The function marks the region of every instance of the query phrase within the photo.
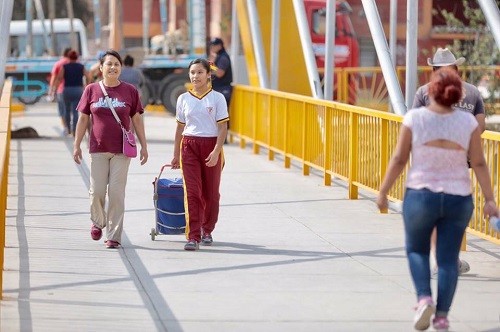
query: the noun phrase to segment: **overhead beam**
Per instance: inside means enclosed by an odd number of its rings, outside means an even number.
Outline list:
[[[485,16],[487,23],[489,26],[495,40],[498,48],[500,49],[500,11],[494,0],[478,0],[480,6]]]
[[[363,7],[367,18],[370,30],[374,43],[378,58],[381,65],[382,71],[387,87],[392,106],[396,114],[403,115],[406,113],[406,107],[401,88],[398,81],[396,72],[391,58],[389,49],[383,28],[376,5],[374,0],[362,0]]]
[[[302,49],[305,60],[306,67],[309,80],[310,90],[311,88],[312,96],[315,98],[323,99],[323,94],[320,80],[312,45],[311,37],[309,31],[309,27],[305,11],[303,0],[293,0],[293,2],[300,38],[302,45]]]
[[[413,105],[413,101],[417,87],[417,68],[418,42],[418,0],[407,0],[407,26],[406,49],[406,62],[405,85],[406,107],[408,109]]]
[[[269,82],[267,68],[265,60],[264,51],[264,45],[263,45],[261,32],[258,13],[256,7],[255,0],[247,0],[247,7],[249,16],[251,35],[254,47],[255,58],[256,62],[259,81],[260,87],[265,88],[269,88]]]
[[[10,54],[9,49],[8,51],[9,39],[10,23],[12,15],[13,7],[14,0],[3,0],[0,5],[0,54]],[[2,89],[5,77],[5,72],[6,56],[0,56],[0,92]]]
[[[328,1],[326,9],[326,34],[325,39],[326,47],[325,62],[324,66],[325,70],[324,75],[324,100],[333,100],[335,67],[334,56],[335,47],[336,13],[336,1]]]

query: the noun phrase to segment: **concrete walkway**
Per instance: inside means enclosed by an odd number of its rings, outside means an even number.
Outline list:
[[[282,160],[268,161],[265,155],[253,155],[250,149],[241,150],[236,144],[224,146],[227,163],[222,178],[220,219],[214,234],[215,245],[192,252],[183,251],[184,235],[160,235],[152,242],[149,233],[155,223],[152,182],[163,164],[169,162],[172,155],[175,120],[167,114],[147,114],[145,118],[150,154],[149,162],[141,167],[136,159],[132,162],[127,189],[125,227],[122,249],[116,250],[105,249],[103,242],[91,241],[88,200],[89,162],[87,154],[80,168],[72,160],[72,139],[63,137],[54,104],[38,103],[12,119],[14,128],[33,126],[43,138],[12,141],[10,162],[3,300],[1,304],[0,331],[268,331],[411,331],[415,296],[406,261],[401,217],[396,211],[384,216],[378,213],[372,196],[368,194],[355,201],[348,200],[345,184],[339,181],[326,188],[318,175],[302,176],[299,168],[284,169]],[[500,331],[500,247],[470,235],[467,252],[461,256],[471,264],[471,272],[461,277],[450,316],[453,331]],[[165,176],[175,176],[170,169]]]

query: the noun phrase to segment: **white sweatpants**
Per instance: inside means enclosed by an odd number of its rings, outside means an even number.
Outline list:
[[[104,153],[92,153],[90,156],[90,188],[89,192],[90,198],[90,205],[91,221],[98,227],[102,229],[106,228],[106,239],[121,243],[125,205],[125,191],[130,159],[122,154]],[[106,213],[106,191],[108,194],[108,209]]]

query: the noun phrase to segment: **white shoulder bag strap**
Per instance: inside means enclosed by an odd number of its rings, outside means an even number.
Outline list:
[[[99,85],[103,93],[108,104],[110,109],[119,125],[123,128],[123,126],[112,104],[112,102],[109,96],[108,95],[103,83],[102,81],[103,80],[99,81]]]

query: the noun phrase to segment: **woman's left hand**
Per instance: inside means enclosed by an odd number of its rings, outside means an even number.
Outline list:
[[[491,201],[486,201],[484,207],[483,211],[484,215],[489,217],[494,216],[499,217],[499,213],[498,208],[493,200],[489,200]]]
[[[143,165],[147,162],[148,158],[148,153],[147,149],[143,148],[141,148],[140,153],[140,157],[141,165]]]

